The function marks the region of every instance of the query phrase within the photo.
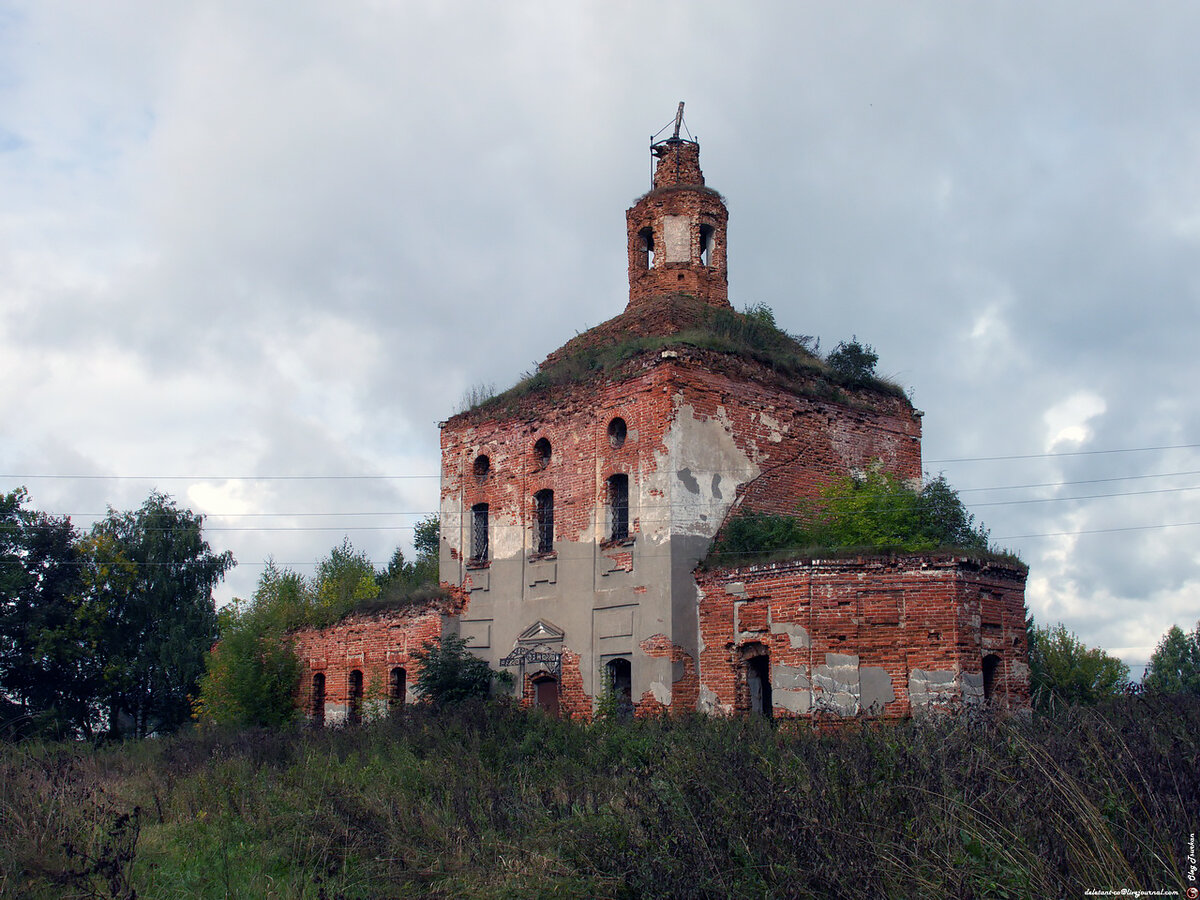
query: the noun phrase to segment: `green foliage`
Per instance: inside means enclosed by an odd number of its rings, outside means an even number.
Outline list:
[[[1093,705],[1122,693],[1128,681],[1129,667],[1099,648],[1088,648],[1061,623],[1053,626],[1037,626],[1031,617],[1027,623],[1032,695],[1035,707],[1045,709],[1060,704]]]
[[[1187,692],[1200,695],[1200,621],[1191,633],[1185,633],[1178,625],[1173,625],[1160,641],[1150,660],[1143,683],[1145,690],[1152,693],[1170,693]]]
[[[0,498],[0,685],[44,735],[91,735],[105,720],[110,734],[171,731],[186,720],[207,651],[216,636],[217,620],[211,590],[234,563],[230,553],[214,554],[202,536],[202,517],[178,508],[168,495],[152,493],[138,511],[111,511],[83,537],[67,521],[24,509],[25,492],[17,491]]]
[[[421,667],[415,684],[422,697],[437,709],[453,706],[469,700],[486,698],[489,694],[493,680],[503,680],[508,673],[499,673],[491,669],[485,661],[471,654],[466,648],[467,641],[456,635],[444,635],[434,640],[425,642],[422,649],[413,652]]]
[[[261,726],[279,728],[295,719],[294,695],[299,683],[301,665],[286,631],[303,623],[310,613],[311,599],[308,587],[301,576],[268,561],[251,602],[236,600],[219,612],[220,639],[209,655],[193,715],[202,723],[236,727]]]
[[[191,702],[204,669],[206,655],[217,636],[217,620],[212,590],[235,563],[230,552],[214,554],[202,535],[203,517],[178,508],[169,496],[153,492],[138,510],[119,513],[113,510],[92,528],[92,565],[88,573],[94,595],[103,604],[100,639],[105,652],[104,689],[110,732],[141,735],[172,730],[190,718]]]
[[[826,360],[831,370],[838,378],[851,385],[869,384],[875,377],[875,367],[878,360],[878,355],[870,344],[860,344],[855,335],[850,342],[841,342],[829,354]]]
[[[360,603],[372,600],[380,594],[373,565],[365,552],[355,550],[348,538],[344,538],[342,544],[333,548],[327,557],[318,563],[315,584],[316,607],[323,622],[332,622],[344,617]]]
[[[78,538],[68,518],[60,518],[24,508],[28,495],[22,488],[0,497],[0,694],[11,698],[0,719],[0,734],[36,732],[55,737],[91,731],[94,702],[101,675],[80,579]]]
[[[728,522],[708,561],[712,564],[736,565],[760,556],[856,549],[921,552],[939,549],[955,549],[989,554],[988,533],[966,510],[958,496],[941,475],[916,491],[894,476],[875,468],[860,478],[846,477],[831,482],[822,492],[820,500],[803,504],[796,514],[789,516],[753,512],[736,515]]]
[[[1200,697],[1173,695],[1118,699],[1098,707],[1007,719],[949,717],[925,722],[817,733],[805,726],[732,718],[675,717],[589,725],[553,719],[504,705],[467,703],[437,712],[419,706],[356,729],[265,731],[191,730],[168,738],[95,749],[77,744],[0,746],[0,894],[40,899],[81,896],[366,898],[383,897],[901,897],[1078,897],[1099,885],[1155,886],[1184,893],[1187,843],[1200,790]],[[140,808],[140,838],[129,819]],[[112,882],[99,880],[97,869],[115,873]]]
[[[376,574],[376,580],[380,589],[379,598],[381,606],[404,606],[423,602],[436,595],[439,577],[439,521],[437,515],[430,515],[417,522],[414,529],[414,546],[416,557],[414,562],[407,562],[401,547],[396,549],[387,567]]]
[[[639,336],[626,334],[610,342],[586,343],[573,350],[569,344],[565,355],[544,368],[525,374],[517,385],[501,394],[480,398],[465,410],[513,407],[520,399],[562,385],[574,384],[600,376],[619,379],[640,370],[632,362],[670,348],[690,347],[738,359],[750,359],[764,366],[799,392],[848,399],[829,382],[852,387],[865,387],[897,397],[906,396],[900,386],[875,376],[872,362],[868,370],[852,369],[853,378],[827,364],[818,357],[819,341],[809,335],[791,335],[777,326],[772,308],[762,303],[750,306],[745,312],[713,308],[683,294],[662,301],[677,317],[680,330],[672,334]],[[875,351],[854,343],[863,354]]]

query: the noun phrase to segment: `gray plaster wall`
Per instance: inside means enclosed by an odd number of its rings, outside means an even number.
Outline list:
[[[662,634],[699,664],[698,594],[693,573],[729,510],[739,485],[759,475],[759,469],[734,441],[729,420],[723,415],[705,419],[677,396],[673,416],[662,446],[646,457],[645,469],[630,473],[630,521],[640,524],[629,546],[603,549],[605,473],[597,471],[594,496],[584,500],[595,508],[593,533],[578,541],[555,540],[556,559],[531,560],[532,529],[515,510],[496,507],[490,510],[499,526],[492,532],[490,564],[484,569],[467,566],[469,513],[459,494],[443,495],[442,522],[459,524],[442,529],[441,579],[470,589],[467,612],[449,627],[470,640],[468,647],[494,667],[518,645],[522,633],[540,621],[563,636],[546,642],[546,650],[577,652],[584,691],[596,699],[603,690],[602,667],[615,656],[631,659],[634,701],[649,693],[664,704],[671,704],[673,687],[687,667],[684,663],[641,651],[642,642]],[[616,568],[608,556],[624,552],[632,555],[632,572]],[[521,670],[513,669],[516,691],[520,689]],[[556,490],[556,503],[579,499],[562,497]]]

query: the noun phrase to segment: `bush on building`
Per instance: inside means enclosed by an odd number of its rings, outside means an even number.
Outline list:
[[[875,466],[859,477],[847,476],[827,484],[818,499],[801,504],[795,513],[787,515],[752,512],[737,514],[726,524],[708,559],[710,565],[739,565],[767,557],[791,556],[834,551],[883,551],[920,552],[949,549],[991,554],[987,529],[977,523],[942,475],[917,490]]]
[[[871,345],[858,342],[857,337],[853,336],[850,342],[840,342],[829,354],[826,360],[833,374],[845,383],[852,385],[867,384],[876,378],[875,367],[879,356]]]

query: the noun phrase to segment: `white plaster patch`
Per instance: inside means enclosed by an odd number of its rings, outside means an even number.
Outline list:
[[[652,694],[657,701],[665,706],[671,705],[672,691],[670,687],[660,682],[651,682],[650,687]]]
[[[706,686],[701,684],[699,691],[698,706],[699,711],[706,714],[711,714],[717,711],[718,701],[718,695]]]
[[[745,586],[744,582],[730,582],[724,586],[727,594],[744,599],[748,599],[748,595]]]
[[[770,629],[773,634],[786,634],[793,649],[809,648],[811,644],[811,639],[806,629],[801,625],[789,622],[779,622],[771,621]]]
[[[783,437],[783,431],[781,423],[766,412],[760,413],[760,422],[769,429],[769,439],[773,442],[778,443],[782,441]]]
[[[814,705],[842,716],[856,716],[860,710],[860,701],[859,656],[851,654],[826,653],[826,665],[814,667],[812,674],[812,683],[814,691]]]

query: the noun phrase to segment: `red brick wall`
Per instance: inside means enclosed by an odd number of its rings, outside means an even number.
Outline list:
[[[294,647],[303,667],[297,703],[306,713],[311,713],[313,676],[318,673],[325,673],[325,702],[328,707],[346,707],[349,702],[349,679],[351,671],[358,669],[364,675],[364,699],[369,703],[386,700],[391,669],[404,667],[410,693],[421,666],[411,653],[442,634],[443,613],[439,610],[429,609],[415,613],[384,613],[351,617],[324,629],[307,629],[294,632],[292,636]]]
[[[1024,621],[1024,570],[1016,566],[954,558],[901,557],[785,563],[700,572],[701,692],[711,691],[718,709],[737,710],[745,671],[739,666],[741,649],[756,642],[769,648],[771,667],[786,666],[811,674],[830,654],[857,655],[859,667],[879,667],[887,672],[895,698],[880,711],[889,719],[913,714],[908,682],[914,671],[981,674],[983,656],[992,652],[1001,659],[993,696],[996,705],[1010,709],[1029,706],[1028,662]],[[776,702],[776,715],[790,714]]]

